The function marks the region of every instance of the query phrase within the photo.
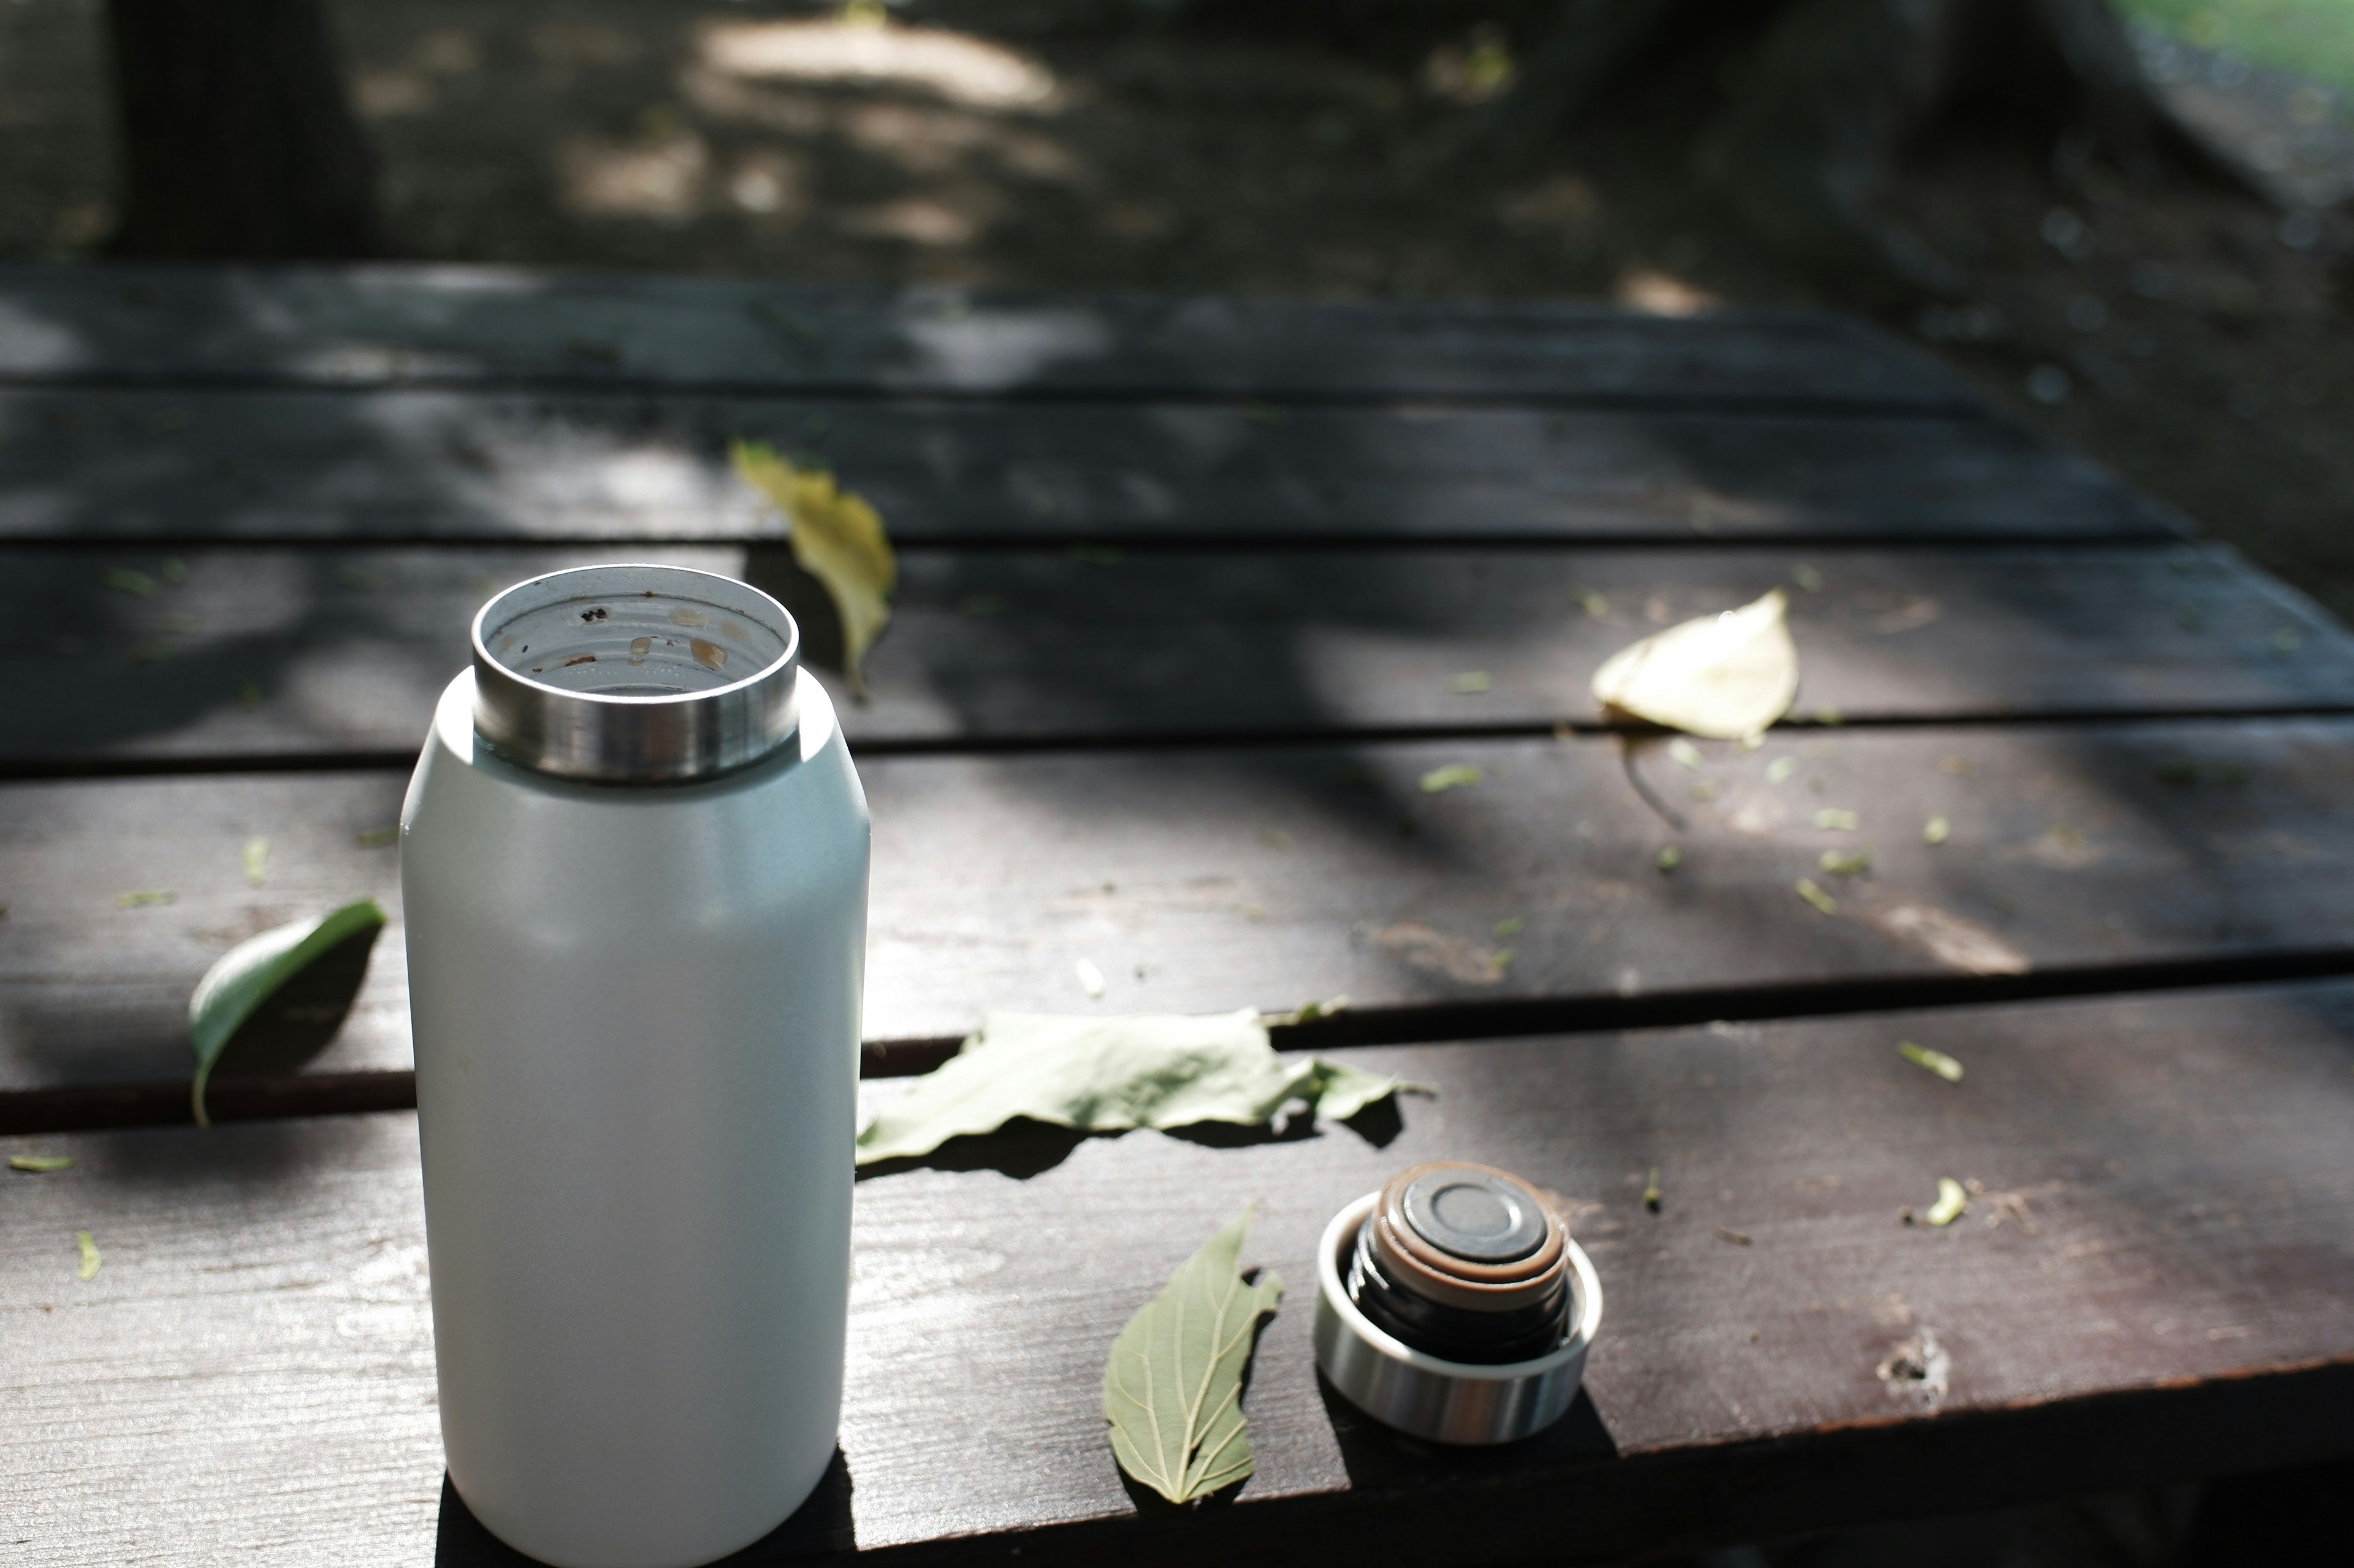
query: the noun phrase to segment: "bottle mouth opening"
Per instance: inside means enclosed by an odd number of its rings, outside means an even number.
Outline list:
[[[733,578],[682,567],[625,564],[577,568],[527,580],[495,596],[477,613],[473,627],[477,731],[493,748],[530,768],[567,777],[630,783],[699,778],[758,759],[792,735],[800,632],[789,613],[773,598]]]

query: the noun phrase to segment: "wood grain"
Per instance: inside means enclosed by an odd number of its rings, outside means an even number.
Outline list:
[[[174,389],[0,391],[0,538],[646,538],[735,540],[779,536],[784,524],[732,478],[726,454],[733,438],[758,439],[830,465],[878,506],[902,543],[963,540],[1841,537],[2158,537],[2179,529],[2172,514],[2030,433],[1981,417],[1839,416],[1777,410],[1730,415],[1663,408],[1613,412],[1432,406],[1276,408],[1270,405],[661,397],[583,389],[563,395],[483,391],[272,392]]]
[[[876,826],[865,1030],[878,1043],[959,1036],[991,1008],[1171,1012],[1289,1008],[1336,994],[1412,1019],[1500,1011],[1516,1028],[1559,1027],[1633,1000],[1691,996],[1733,1012],[1790,988],[1903,984],[2220,963],[2354,962],[2354,720],[1829,731],[1742,751],[1711,744],[1687,769],[1653,740],[1636,748],[1636,775],[1689,825],[1679,833],[1636,791],[1616,737],[868,758],[861,768]],[[197,977],[235,939],[366,893],[395,912],[341,1035],[304,1072],[399,1071],[408,1065],[395,853],[355,837],[393,821],[404,779],[389,771],[18,784],[0,789],[0,857],[10,869],[0,940],[0,1090],[21,1091],[186,1081],[185,1002]],[[1457,763],[1484,770],[1478,786],[1425,794],[1417,780]],[[240,850],[254,834],[271,842],[266,883],[248,885]],[[1838,913],[1819,915],[1793,891],[1801,875],[1831,891]],[[1819,857],[1864,850],[1869,874],[1833,875]],[[1076,976],[1079,959],[1099,966],[1108,989],[1091,1001]],[[120,894],[171,891],[176,903],[122,908]],[[1856,811],[1857,832],[1816,826],[1819,810]],[[1931,815],[1948,819],[1947,842],[1922,842]],[[1653,863],[1670,844],[1683,854],[1671,874]]]
[[[558,383],[684,389],[708,386],[1003,394],[1032,390],[1306,397],[1441,395],[1954,407],[1975,401],[1935,363],[1860,323],[1821,313],[1738,312],[1678,321],[1590,304],[1352,304],[1069,293],[1044,294],[581,275],[464,267],[214,269],[12,266],[0,274],[0,376],[22,382],[325,385]]]
[[[2354,703],[2354,641],[2312,605],[2218,550],[2085,549],[1764,549],[1134,553],[1108,562],[1058,552],[917,552],[905,556],[891,631],[869,656],[864,703],[823,670],[854,745],[893,747],[1522,729],[1596,719],[1585,681],[1613,652],[1662,624],[1736,606],[1777,583],[1788,595],[1804,671],[1800,716],[1829,707],[1851,722],[2306,709]],[[417,547],[382,550],[21,550],[0,578],[0,620],[18,631],[0,667],[17,696],[0,759],[23,770],[143,761],[386,757],[413,750],[441,686],[467,662],[467,625],[484,597],[510,581],[610,557],[613,548],[467,549]],[[780,548],[631,548],[631,555],[745,577],[785,600],[820,661],[840,647],[832,605]],[[158,585],[152,599],[108,585],[126,567]]]
[[[2354,1361],[2354,987],[2340,983],[1663,1032],[1357,1051],[1351,1060],[1433,1085],[1391,1128],[1296,1127],[1270,1138],[1071,1137],[1020,1128],[859,1184],[843,1469],[804,1516],[744,1561],[794,1560],[830,1544],[926,1560],[1182,1561],[1294,1562],[1319,1549],[1378,1563],[1586,1560],[2354,1453],[2342,1409]],[[428,1554],[449,1565],[504,1561],[440,1493],[413,1118],[394,1115],[9,1140],[5,1150],[72,1153],[73,1171],[7,1180],[0,1217],[0,1309],[7,1327],[0,1489],[13,1530],[46,1563],[371,1563]],[[1552,1433],[1506,1450],[1443,1453],[1391,1437],[1320,1390],[1310,1366],[1311,1242],[1332,1211],[1405,1164],[1443,1156],[1500,1164],[1564,1194],[1606,1293],[1585,1401]],[[1246,1404],[1258,1467],[1234,1506],[1173,1513],[1132,1503],[1113,1468],[1096,1402],[1103,1354],[1119,1323],[1203,1237],[1249,1201],[1260,1206],[1244,1261],[1279,1271],[1290,1293],[1259,1343]],[[1925,1332],[1951,1357],[1942,1394],[1878,1371]],[[1979,1187],[1950,1229],[1904,1226],[1946,1175]],[[1967,1065],[1950,1086],[1897,1056],[1898,1038],[1935,1044]],[[105,1255],[96,1279],[76,1281],[73,1232],[88,1228]],[[1653,1166],[1665,1198],[1655,1215],[1639,1197]]]

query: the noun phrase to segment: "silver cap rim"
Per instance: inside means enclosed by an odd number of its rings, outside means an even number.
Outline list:
[[[800,630],[786,608],[762,590],[720,574],[649,563],[618,563],[570,568],[527,579],[493,595],[477,612],[471,626],[475,733],[495,755],[529,769],[574,781],[617,784],[678,783],[709,779],[757,762],[797,735]],[[740,618],[773,636],[783,652],[739,680],[703,689],[644,694],[570,690],[536,678],[494,653],[493,641],[524,616],[562,605],[641,599],[708,607]]]

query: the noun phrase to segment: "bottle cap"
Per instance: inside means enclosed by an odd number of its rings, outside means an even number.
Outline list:
[[[767,593],[723,576],[675,567],[619,564],[575,568],[528,579],[492,598],[473,621],[474,728],[493,751],[525,768],[562,778],[598,783],[648,784],[700,780],[750,764],[784,745],[797,732],[798,628],[786,609]]]

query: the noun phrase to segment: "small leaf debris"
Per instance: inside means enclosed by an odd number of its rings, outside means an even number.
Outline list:
[[[1927,820],[1922,831],[1923,842],[1933,847],[1945,843],[1950,836],[1950,822],[1945,815],[1936,815]]]
[[[1662,1194],[1659,1179],[1659,1169],[1656,1166],[1650,1169],[1646,1187],[1642,1195],[1642,1201],[1645,1207],[1649,1213],[1658,1213],[1661,1211]]]
[[[37,1174],[54,1172],[70,1169],[76,1161],[72,1156],[46,1156],[19,1154],[10,1156],[6,1163],[11,1171]]]
[[[1812,823],[1818,830],[1850,832],[1860,831],[1860,818],[1858,813],[1850,810],[1832,808],[1824,808],[1813,812]]]
[[[1957,1059],[1941,1051],[1922,1046],[1909,1040],[1898,1042],[1896,1049],[1906,1060],[1950,1083],[1959,1082],[1964,1077],[1964,1067]]]
[[[269,838],[257,835],[248,839],[241,847],[241,860],[243,874],[249,885],[260,887],[265,883],[270,849]]]
[[[1087,959],[1081,958],[1075,962],[1075,970],[1081,989],[1090,999],[1098,999],[1104,995],[1106,989],[1106,978],[1097,965]]]
[[[1476,786],[1483,781],[1484,774],[1479,768],[1464,764],[1452,764],[1431,769],[1419,777],[1418,787],[1423,793],[1435,794],[1456,789]]]
[[[1720,1239],[1732,1244],[1745,1246],[1753,1245],[1753,1238],[1747,1234],[1723,1226],[1714,1226],[1713,1234]]]
[[[103,575],[103,582],[106,587],[145,599],[155,599],[160,590],[160,586],[154,577],[144,572],[122,567],[107,567]]]
[[[1655,859],[1656,869],[1662,874],[1672,874],[1682,861],[1682,851],[1680,845],[1670,844],[1659,850]]]
[[[1166,1287],[1127,1322],[1114,1343],[1103,1376],[1103,1407],[1116,1459],[1123,1471],[1172,1503],[1183,1504],[1248,1478],[1255,1464],[1240,1402],[1243,1374],[1252,1354],[1257,1321],[1277,1310],[1284,1290],[1281,1279],[1268,1271],[1254,1285],[1241,1278],[1237,1260],[1252,1212],[1247,1208],[1177,1269]]]
[[[1687,768],[1696,770],[1703,766],[1702,753],[1688,740],[1679,736],[1669,743],[1668,754],[1676,762]]]
[[[1853,852],[1824,851],[1819,861],[1819,868],[1826,873],[1841,876],[1855,876],[1869,871],[1872,863],[1872,851],[1868,845]]]
[[[1512,916],[1497,921],[1491,928],[1492,935],[1500,939],[1514,936],[1524,928],[1526,922],[1522,917]]]
[[[1835,916],[1839,907],[1837,900],[1808,878],[1801,877],[1794,885],[1794,890],[1799,897],[1824,916]]]
[[[1483,670],[1460,672],[1450,677],[1449,690],[1458,694],[1475,694],[1490,692],[1493,683],[1490,673]]]
[[[1777,758],[1768,764],[1765,775],[1768,783],[1777,785],[1786,781],[1794,775],[1797,768],[1797,763],[1795,758],[1786,756]]]
[[[1824,585],[1824,580],[1819,570],[1809,565],[1801,563],[1793,567],[1790,574],[1792,581],[1804,591],[1810,593],[1819,592]]]
[[[1936,1202],[1922,1217],[1926,1224],[1936,1227],[1947,1226],[1964,1213],[1967,1206],[1967,1195],[1961,1183],[1950,1178],[1940,1178],[1938,1183],[1938,1197]]]
[[[86,1282],[93,1278],[101,1266],[101,1255],[90,1232],[85,1230],[75,1233],[80,1255],[78,1278]]]
[[[1598,620],[1606,618],[1610,610],[1609,601],[1606,596],[1592,588],[1580,585],[1572,590],[1587,617]]]
[[[132,890],[117,895],[115,900],[117,906],[124,909],[170,905],[177,901],[177,893],[167,890]]]
[[[391,846],[398,842],[399,830],[396,824],[360,830],[355,834],[357,846],[363,848],[378,848]]]

